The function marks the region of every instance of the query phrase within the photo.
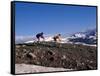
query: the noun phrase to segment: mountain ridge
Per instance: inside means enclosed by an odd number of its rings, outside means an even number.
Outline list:
[[[97,34],[96,29],[91,29],[87,30],[83,32],[77,32],[68,36],[64,37],[62,35],[62,39],[60,43],[72,43],[79,44],[83,44],[96,45],[97,41],[96,43],[97,38]],[[37,42],[37,39],[35,37],[29,36],[27,37],[25,37],[17,39],[16,40],[17,45],[19,43],[30,43]],[[45,40],[40,39],[42,40],[40,41],[50,42],[54,42],[53,39],[53,35],[51,36],[45,36]]]

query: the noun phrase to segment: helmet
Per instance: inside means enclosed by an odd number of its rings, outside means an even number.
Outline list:
[[[58,36],[61,36],[61,34],[58,34]]]
[[[41,34],[44,34],[42,31]]]

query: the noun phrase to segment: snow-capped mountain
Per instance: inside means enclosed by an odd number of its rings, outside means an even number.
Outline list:
[[[90,29],[92,30],[88,30],[84,32],[79,32],[72,35],[70,36],[73,37],[68,40],[72,42],[74,43],[78,43],[77,42],[81,43],[90,44],[96,44],[97,42],[97,37],[96,32],[97,34],[96,29]]]
[[[70,37],[77,38],[85,38],[86,36],[87,35],[81,32],[79,32],[74,34]]]
[[[71,37],[75,37],[78,38],[76,37],[80,38],[84,38],[88,37],[88,39],[91,35],[91,37],[95,37],[96,35],[96,29],[88,29],[90,30],[86,30],[85,32],[78,32],[74,34],[71,35]]]

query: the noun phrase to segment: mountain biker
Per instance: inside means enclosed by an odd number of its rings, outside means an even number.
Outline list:
[[[44,34],[42,31],[40,34],[39,32],[36,36],[36,37],[38,40],[39,42],[41,37],[44,41],[44,39],[43,33]]]
[[[53,37],[53,38],[55,42],[60,42],[61,40],[61,34],[59,34]]]

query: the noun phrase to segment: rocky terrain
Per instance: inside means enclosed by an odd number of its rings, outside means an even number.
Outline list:
[[[52,42],[33,42],[35,43],[21,44],[16,44],[16,51],[15,49],[16,56],[15,63],[18,64],[25,64],[30,65],[28,64],[35,65],[48,67],[59,68],[71,69],[76,70],[93,70],[97,69],[97,47],[91,46],[87,46],[79,44],[72,44],[64,43],[64,44]]]

